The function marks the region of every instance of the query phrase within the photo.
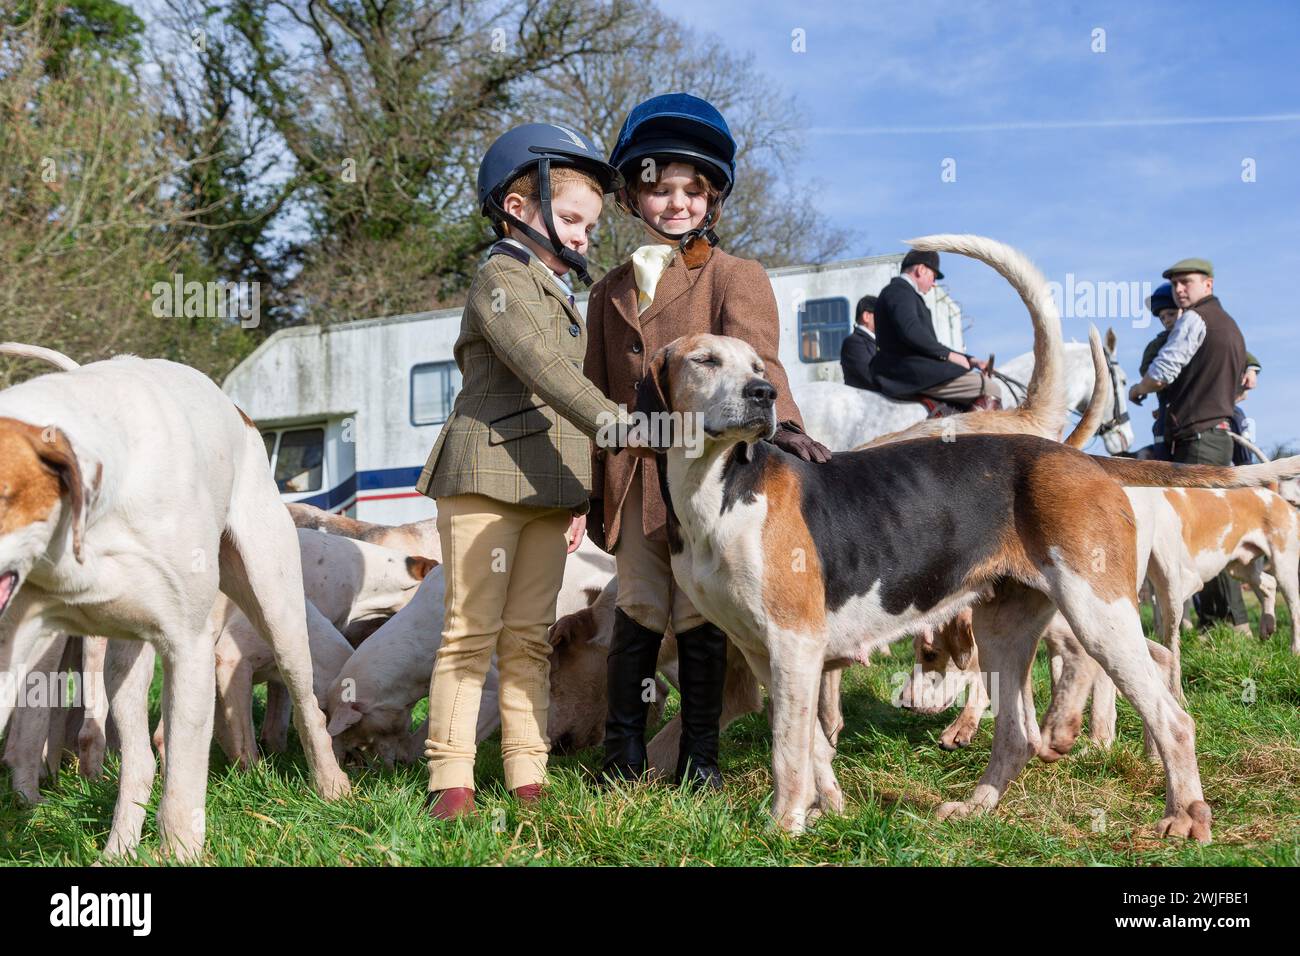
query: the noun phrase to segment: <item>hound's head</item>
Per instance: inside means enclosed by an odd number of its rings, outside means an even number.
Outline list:
[[[776,431],[775,410],[776,388],[764,377],[765,367],[752,346],[737,338],[708,334],[684,335],[658,350],[651,358],[649,371],[638,388],[637,411],[648,416],[653,436],[664,436],[664,422],[671,422],[673,427],[702,432],[706,442],[751,442],[771,437]],[[658,447],[666,442],[656,441]]]
[[[45,554],[56,561],[69,543],[77,560],[81,561],[86,507],[99,482],[100,470],[95,468],[93,485],[86,485],[84,470],[66,434],[52,425],[44,428],[11,418],[0,418],[0,617],[4,613],[37,560]]]
[[[923,714],[936,714],[951,707],[970,682],[981,678],[973,664],[974,636],[972,614],[968,608],[938,628],[926,628],[914,637],[915,666],[905,682],[898,700],[899,706]]]

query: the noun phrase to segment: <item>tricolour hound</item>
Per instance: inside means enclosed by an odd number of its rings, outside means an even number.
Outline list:
[[[1039,636],[1059,606],[1087,652],[1099,662],[1138,711],[1156,742],[1166,769],[1166,810],[1158,832],[1209,841],[1211,812],[1203,797],[1194,746],[1194,724],[1162,680],[1149,656],[1137,608],[1134,516],[1110,463],[1052,441],[1025,435],[968,435],[949,440],[926,438],[836,455],[826,464],[807,463],[762,440],[775,434],[774,390],[754,349],[735,338],[702,334],[683,337],[655,352],[639,393],[640,412],[694,417],[706,439],[693,458],[682,443],[670,443],[659,463],[669,505],[669,539],[675,578],[703,614],[726,631],[769,691],[773,739],[774,819],[786,830],[800,832],[813,812],[841,810],[843,797],[831,765],[833,747],[818,723],[818,689],[824,668],[867,658],[871,651],[927,625],[940,625],[992,587],[998,601],[975,607],[975,626],[991,638],[982,649],[986,669],[1002,674],[1004,688],[997,714],[993,758],[969,801],[941,805],[939,817],[960,816],[990,808],[1032,756],[1030,667]],[[1300,473],[1300,457],[1266,465],[1235,469],[1116,461],[1125,484],[1228,487],[1260,484]],[[1024,259],[1010,248],[986,240],[986,256]]]

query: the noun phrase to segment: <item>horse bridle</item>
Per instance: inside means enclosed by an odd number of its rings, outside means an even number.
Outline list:
[[[1103,346],[1103,351],[1107,364],[1107,370],[1111,380],[1112,394],[1112,418],[1100,426],[1097,433],[1102,436],[1119,429],[1130,422],[1130,417],[1127,411],[1127,395],[1122,394],[1117,370],[1122,371],[1121,367],[1109,348]]]
[[[1119,373],[1123,370],[1109,348],[1103,346],[1103,351],[1107,364],[1107,372],[1111,380],[1112,394],[1112,417],[1098,427],[1097,434],[1103,436],[1119,429],[1130,422],[1130,417],[1127,411],[1127,396],[1121,394]],[[994,369],[992,375],[1007,386],[1017,405],[1022,404],[1028,394],[1028,386]],[[1082,413],[1075,409],[1070,409],[1071,413],[1082,418]]]

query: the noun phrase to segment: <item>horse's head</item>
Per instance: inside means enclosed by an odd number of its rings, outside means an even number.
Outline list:
[[[1127,410],[1128,398],[1128,378],[1116,358],[1117,338],[1113,328],[1107,330],[1104,348],[1108,374],[1111,380],[1111,395],[1105,409],[1103,422],[1098,430],[1108,453],[1114,455],[1126,451],[1133,446],[1135,439]]]

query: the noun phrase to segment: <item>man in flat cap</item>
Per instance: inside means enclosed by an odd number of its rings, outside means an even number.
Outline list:
[[[934,331],[931,313],[923,298],[943,275],[939,269],[939,253],[911,250],[903,259],[900,276],[894,277],[878,297],[875,314],[878,351],[870,366],[878,390],[892,398],[915,399],[924,396],[961,407],[996,409],[1001,407],[999,392],[993,380],[982,371],[987,363],[951,350],[939,341]]]
[[[842,341],[840,358],[845,384],[864,389],[875,389],[869,365],[877,352],[874,315],[877,305],[877,296],[865,295],[857,303],[854,330]]]
[[[1162,274],[1170,282],[1176,304],[1182,311],[1141,381],[1131,387],[1129,398],[1137,403],[1148,393],[1160,391],[1166,400],[1165,429],[1170,456],[1175,463],[1231,465],[1234,445],[1229,432],[1236,402],[1246,371],[1246,351],[1241,331],[1213,293],[1214,279],[1212,264],[1207,259],[1193,258],[1177,262]],[[1225,573],[1207,584],[1201,593],[1200,616],[1202,625],[1221,619],[1229,620],[1239,630],[1248,629],[1243,603],[1232,600],[1231,581]]]

